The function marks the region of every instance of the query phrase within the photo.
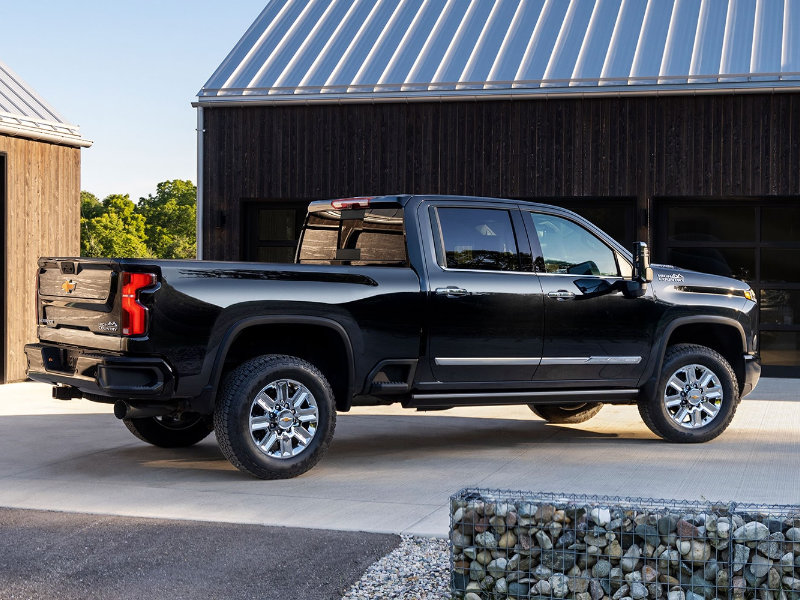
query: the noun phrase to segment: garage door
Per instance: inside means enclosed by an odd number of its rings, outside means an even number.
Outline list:
[[[297,243],[307,208],[309,202],[266,201],[268,202],[242,202],[242,260],[261,262],[292,263],[294,259]]]
[[[658,201],[656,215],[655,257],[657,261],[691,269],[733,277],[748,282],[757,293],[760,301],[760,347],[765,376],[800,377],[800,198],[779,200],[713,201],[701,199]]]

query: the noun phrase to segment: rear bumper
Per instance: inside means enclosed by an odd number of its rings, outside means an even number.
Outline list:
[[[134,357],[113,355],[48,344],[27,344],[25,348],[28,365],[28,375],[32,380],[55,385],[59,384],[74,387],[85,395],[101,396],[110,399],[168,399],[172,397],[174,386],[173,371],[163,359],[156,357]]]
[[[744,354],[744,369],[745,373],[743,385],[740,397],[743,398],[752,392],[760,379],[761,371],[760,357],[756,354]]]

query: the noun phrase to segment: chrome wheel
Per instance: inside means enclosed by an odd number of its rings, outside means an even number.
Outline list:
[[[291,379],[279,379],[268,384],[260,390],[251,403],[249,414],[249,428],[251,437],[259,451],[270,457],[284,459],[298,455],[306,449],[313,439],[318,428],[319,412],[316,400],[308,388],[299,382]]]
[[[698,364],[691,364],[682,367],[675,371],[667,381],[663,396],[663,400],[667,413],[672,420],[681,427],[687,429],[694,429],[702,427],[708,424],[716,418],[720,411],[723,399],[723,389],[719,377],[708,367]]]

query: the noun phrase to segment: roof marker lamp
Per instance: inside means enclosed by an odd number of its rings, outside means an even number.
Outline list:
[[[371,200],[375,197],[356,197],[352,198],[333,200],[330,205],[335,209],[339,210],[358,209],[364,209],[369,207]]]

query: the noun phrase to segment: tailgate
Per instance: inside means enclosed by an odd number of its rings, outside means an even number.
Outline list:
[[[119,278],[119,262],[109,259],[67,258],[44,258],[39,261],[37,281],[38,289],[38,313],[39,335],[41,339],[68,342],[67,339],[55,339],[55,331],[83,332],[105,336],[120,336],[120,304],[118,300]]]

